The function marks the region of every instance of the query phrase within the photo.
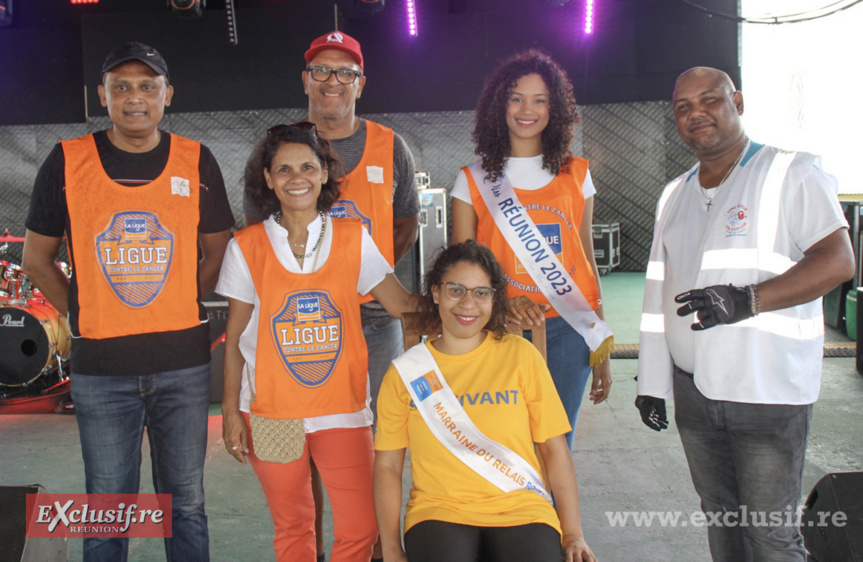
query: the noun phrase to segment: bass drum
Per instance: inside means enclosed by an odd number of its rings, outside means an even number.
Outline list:
[[[41,299],[33,299],[23,304],[4,302],[0,299],[0,387],[12,387],[27,386],[46,372],[60,359],[68,356],[71,344],[70,333],[66,320],[48,303]]]

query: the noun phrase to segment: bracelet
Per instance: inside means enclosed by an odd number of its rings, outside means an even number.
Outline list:
[[[748,295],[749,293],[750,309],[753,315],[754,316],[760,314],[761,308],[759,293],[756,284],[751,284],[746,287]]]

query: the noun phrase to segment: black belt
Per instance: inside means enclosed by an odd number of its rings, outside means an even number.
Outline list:
[[[693,375],[692,373],[687,372],[680,368],[675,364],[674,367],[674,373],[682,375],[692,380],[694,380]]]

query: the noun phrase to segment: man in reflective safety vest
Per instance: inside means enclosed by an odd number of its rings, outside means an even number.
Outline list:
[[[822,171],[820,159],[812,154],[788,152],[749,140],[742,127],[743,97],[723,71],[699,67],[686,71],[677,80],[671,104],[679,136],[694,151],[699,163],[666,186],[657,206],[654,236],[648,267],[640,339],[637,406],[646,425],[657,431],[668,427],[665,400],[674,397],[675,418],[695,486],[708,517],[708,536],[713,560],[806,559],[796,519],[812,405],[819,394],[824,327],[820,296],[854,275],[854,259],[844,216],[838,203],[836,179]]]

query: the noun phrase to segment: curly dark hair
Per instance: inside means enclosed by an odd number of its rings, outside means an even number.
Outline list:
[[[477,105],[473,138],[476,145],[475,153],[482,158],[482,166],[493,181],[499,178],[503,171],[505,159],[510,156],[511,150],[509,131],[506,122],[506,111],[511,92],[520,78],[530,74],[539,74],[549,91],[549,124],[542,132],[543,168],[556,175],[561,171],[566,171],[572,156],[570,150],[575,126],[580,122],[572,86],[564,69],[546,54],[538,50],[532,49],[517,54],[503,62],[485,84]]]
[[[422,333],[440,334],[441,322],[439,307],[434,301],[431,287],[440,286],[446,273],[455,265],[464,262],[480,266],[489,276],[494,293],[490,318],[485,328],[493,333],[496,339],[500,339],[506,332],[507,309],[506,304],[506,283],[504,273],[492,252],[471,238],[462,243],[441,249],[437,256],[431,269],[424,278],[423,290],[417,310],[420,314],[420,327]]]
[[[270,129],[265,137],[254,146],[244,168],[244,192],[261,216],[267,217],[280,210],[280,203],[274,191],[268,187],[264,174],[265,169],[269,170],[273,159],[283,144],[304,144],[310,147],[318,159],[323,169],[328,170],[328,180],[323,185],[317,201],[317,210],[326,213],[341,194],[339,184],[344,174],[341,161],[326,139],[318,137],[314,125],[306,121],[289,125],[278,125]]]

